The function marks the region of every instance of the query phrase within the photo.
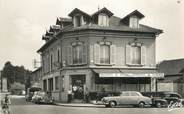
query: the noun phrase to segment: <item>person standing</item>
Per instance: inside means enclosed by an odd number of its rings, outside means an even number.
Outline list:
[[[9,114],[10,114],[10,111],[9,106],[11,103],[10,99],[7,93],[4,98],[3,98],[1,102],[2,108],[3,111],[7,111],[8,113]]]
[[[72,99],[72,90],[70,88],[68,91],[68,103],[71,103]]]
[[[85,99],[86,103],[89,103],[89,91],[87,87],[85,89]]]

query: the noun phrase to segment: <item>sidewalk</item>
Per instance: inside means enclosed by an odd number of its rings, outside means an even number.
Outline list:
[[[98,108],[102,108],[106,106],[101,103],[54,103],[58,106],[62,106],[69,107],[89,107]]]

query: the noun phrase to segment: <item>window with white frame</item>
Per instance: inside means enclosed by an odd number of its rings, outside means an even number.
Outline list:
[[[108,15],[102,13],[98,15],[98,25],[103,26],[109,26],[109,19]]]
[[[144,43],[134,42],[126,45],[126,64],[129,65],[138,65],[142,66],[146,64],[146,46],[144,45],[142,44]]]
[[[132,29],[133,28],[139,28],[139,18],[135,16],[132,16],[131,18],[130,16],[129,25]]]

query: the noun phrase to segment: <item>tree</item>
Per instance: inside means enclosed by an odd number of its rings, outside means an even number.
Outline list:
[[[29,77],[31,73],[32,72],[24,68],[24,66],[13,66],[10,61],[7,61],[4,66],[2,73],[2,76],[7,78],[7,86],[9,87],[7,87],[9,91],[11,89],[11,85],[17,82],[21,84],[23,84],[27,86],[25,87],[29,86],[30,77]]]

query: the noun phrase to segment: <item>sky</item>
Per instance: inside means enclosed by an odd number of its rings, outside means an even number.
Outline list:
[[[2,70],[5,62],[10,60],[12,64],[20,66],[23,65],[26,69],[34,70],[33,63],[33,59],[40,60],[40,56],[36,51],[45,43],[42,41],[41,37],[49,27],[51,25],[55,25],[57,17],[68,17],[68,15],[74,8],[78,8],[87,13],[92,14],[98,10],[98,8],[102,8],[105,7],[115,14],[114,15],[122,18],[136,9],[145,15],[145,18],[140,21],[140,23],[156,28],[163,29],[164,33],[158,36],[156,40],[156,61],[159,62],[165,60],[184,58],[184,22],[183,24],[184,16],[184,0],[0,0],[0,70]]]

